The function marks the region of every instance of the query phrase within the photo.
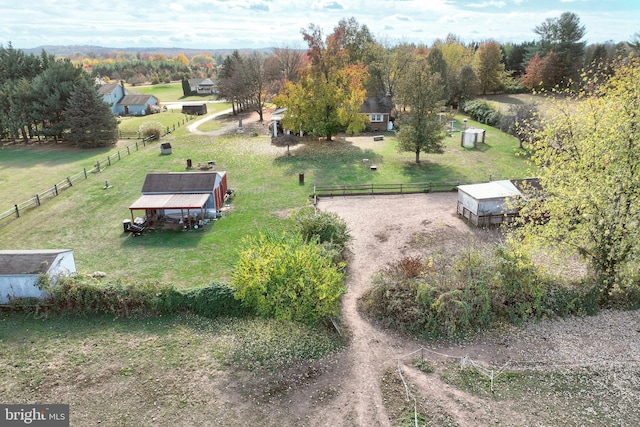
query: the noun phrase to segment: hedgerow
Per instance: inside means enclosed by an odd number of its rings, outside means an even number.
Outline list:
[[[181,312],[188,312],[211,318],[226,316],[240,317],[250,313],[248,309],[242,306],[233,296],[235,289],[224,283],[214,282],[205,287],[186,290],[176,288],[175,286],[153,282],[139,283],[106,282],[99,279],[77,276],[58,279],[55,285],[49,285],[46,289],[48,296],[45,300],[38,303],[39,307],[53,312],[89,315],[94,314],[108,314],[123,317],[139,314],[163,314]]]
[[[598,309],[596,288],[585,286],[573,288],[555,283],[541,273],[527,256],[507,251],[504,247],[497,246],[490,250],[468,249],[453,256],[441,256],[424,260],[417,257],[405,258],[389,265],[375,276],[374,285],[364,296],[361,307],[363,311],[383,324],[426,338],[459,337],[502,323],[518,324],[530,319],[561,316],[594,314]]]

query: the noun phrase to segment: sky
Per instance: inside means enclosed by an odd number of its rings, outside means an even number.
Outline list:
[[[453,33],[464,42],[492,39],[501,43],[539,40],[533,29],[549,18],[557,18],[564,12],[574,12],[586,28],[585,42],[592,43],[628,41],[640,30],[640,0],[314,0],[20,0],[0,0],[0,44],[6,47],[10,42],[14,48],[25,49],[48,45],[86,45],[121,48],[172,47],[198,49],[229,49],[277,47],[305,48],[300,30],[312,24],[320,27],[325,35],[330,34],[341,19],[355,18],[360,25],[366,25],[377,41],[392,45],[402,42],[428,45]]]

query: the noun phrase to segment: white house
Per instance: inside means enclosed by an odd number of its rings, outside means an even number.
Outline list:
[[[117,113],[117,105],[120,100],[129,93],[124,86],[124,82],[121,82],[121,84],[111,84],[103,83],[99,85],[98,92],[103,98],[103,101],[109,105],[113,114]]]
[[[54,283],[60,277],[74,275],[76,270],[73,250],[62,249],[60,250],[0,250],[0,304],[7,304],[11,299],[22,298],[41,298],[46,294],[37,286],[41,274],[46,274]]]
[[[218,92],[216,83],[209,78],[193,78],[188,80],[190,89],[192,93],[200,95],[204,94],[206,95],[217,94]]]

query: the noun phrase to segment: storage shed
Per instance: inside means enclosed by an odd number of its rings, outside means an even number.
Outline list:
[[[485,143],[485,138],[486,132],[484,129],[472,128],[468,128],[462,132],[461,137],[461,146],[467,148],[475,148],[478,143]]]
[[[207,107],[206,103],[200,103],[198,104],[184,104],[183,103],[181,112],[184,114],[193,115],[203,115],[207,114]]]
[[[518,214],[518,209],[509,199],[524,197],[527,189],[539,189],[539,184],[537,178],[529,178],[521,180],[504,180],[475,184],[458,186],[457,213],[476,226],[496,225],[505,222],[511,222]]]
[[[46,293],[37,286],[41,274],[46,274],[54,284],[59,277],[75,275],[76,269],[73,250],[67,249],[58,250],[0,250],[0,304],[5,304],[15,298],[42,298]]]
[[[227,181],[226,172],[220,171],[213,171],[209,172],[186,172],[154,173],[148,174],[142,187],[142,196],[129,207],[133,221],[135,211],[145,211],[145,216],[150,222],[161,221],[182,220],[186,219],[198,221],[207,218],[215,218],[222,207],[227,193]]]

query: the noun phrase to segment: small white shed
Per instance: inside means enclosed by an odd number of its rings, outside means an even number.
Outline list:
[[[511,180],[501,180],[484,183],[458,186],[458,190],[457,213],[477,226],[493,225],[511,221],[517,215],[518,211],[514,206],[509,206],[508,199],[522,196],[521,192]]]
[[[478,143],[485,143],[485,138],[486,132],[484,129],[472,128],[468,128],[462,132],[461,141],[461,146],[467,148],[472,148],[476,147]]]
[[[46,274],[54,283],[58,277],[73,275],[76,273],[76,269],[73,250],[63,249],[59,250],[0,250],[0,304],[7,304],[11,299],[22,298],[41,298],[46,294],[38,286],[38,281],[41,274]]]

